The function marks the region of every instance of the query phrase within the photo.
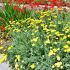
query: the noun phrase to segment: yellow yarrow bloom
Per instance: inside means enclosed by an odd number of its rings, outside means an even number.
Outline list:
[[[48,18],[49,22],[51,19],[52,18]]]
[[[33,43],[32,45],[34,48],[35,44],[35,43]]]
[[[0,63],[4,62],[7,58],[7,55],[5,54],[0,54]]]
[[[60,36],[60,33],[59,32],[55,32],[56,36]]]
[[[52,17],[57,18],[59,16],[54,16]]]
[[[56,54],[59,49],[60,48],[57,49],[55,48],[51,50],[50,51],[48,54],[48,56],[51,56]]]
[[[65,49],[68,49],[69,47],[70,46],[66,45],[62,47]]]
[[[58,62],[53,65],[58,68],[61,67],[62,63],[63,62]]]
[[[34,63],[30,66],[32,70],[33,69],[35,68],[35,64]]]
[[[63,66],[59,67],[62,69],[63,69]]]
[[[64,36],[63,39],[66,39],[67,37],[68,36]]]
[[[67,36],[70,38],[70,35]]]
[[[59,62],[56,62],[53,66],[52,64],[52,68],[56,68],[54,67],[59,68],[63,68],[62,63],[60,60]]]
[[[44,27],[44,24],[41,24],[42,27]]]
[[[49,51],[48,56],[51,56],[56,54],[52,51],[54,50],[50,50],[50,53]]]
[[[54,47],[53,52],[57,52],[57,48],[56,50]]]
[[[0,50],[4,49],[3,48],[3,46],[0,46]]]
[[[60,56],[58,54],[56,57],[59,62],[60,60]]]
[[[33,33],[30,35],[34,36],[36,34]]]
[[[38,31],[39,30],[35,30],[34,33],[37,33]]]
[[[10,50],[14,47],[12,46],[10,46],[9,45],[8,50]]]
[[[50,40],[49,39],[44,42],[45,45],[50,43]]]
[[[53,30],[51,29],[52,34],[54,32],[56,32],[56,30]]]
[[[22,23],[16,22],[17,25],[20,25]]]
[[[19,64],[17,62],[15,65],[15,69],[18,70],[19,66]]]
[[[20,60],[20,55],[16,55],[16,58],[19,62]]]
[[[67,45],[63,46],[64,48],[64,52],[70,52],[70,47]]]
[[[70,52],[70,48],[69,47],[66,51],[66,52]]]
[[[22,30],[18,29],[14,29],[13,32],[20,32]]]
[[[70,44],[70,41],[67,41],[67,44]]]
[[[20,68],[23,68],[23,65],[21,65]]]
[[[35,20],[36,24],[40,24],[39,23],[43,22],[43,20]]]
[[[53,44],[57,44],[57,42],[53,42]]]
[[[17,59],[15,59],[15,62],[17,62]]]
[[[60,20],[59,22],[58,20],[58,24],[61,24]]]
[[[34,38],[30,41],[33,42],[37,42],[38,38],[38,37]]]
[[[47,30],[48,29],[44,27],[43,30]]]
[[[55,68],[54,64],[53,66],[52,64],[52,68]]]

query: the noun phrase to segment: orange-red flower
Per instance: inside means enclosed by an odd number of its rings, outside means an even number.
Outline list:
[[[49,0],[49,2],[57,2],[59,0]]]
[[[9,0],[9,3],[12,3],[13,1],[14,0]]]
[[[48,9],[48,5],[46,4],[44,8],[44,10],[47,10]]]
[[[55,4],[49,4],[50,8],[54,8]]]
[[[2,19],[3,18],[0,18],[0,22]]]
[[[18,6],[14,6],[13,9],[16,10],[18,9]]]
[[[5,27],[4,26],[0,26],[0,29],[3,31],[5,31]]]
[[[18,3],[23,3],[25,1],[23,0],[17,0]]]
[[[11,21],[15,20],[13,19],[15,18],[10,18]]]
[[[18,8],[18,12],[20,12],[24,13],[26,8],[24,7],[22,8]]]

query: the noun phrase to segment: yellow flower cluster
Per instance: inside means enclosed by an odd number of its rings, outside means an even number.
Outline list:
[[[17,63],[15,63],[15,70],[21,70],[19,68],[19,64]]]
[[[61,68],[62,69],[63,68],[62,63],[63,62],[58,61],[60,62],[56,62],[52,67],[53,68],[57,67],[55,68]]]
[[[64,48],[64,52],[70,52],[70,47],[68,45],[64,45],[63,48]]]
[[[59,48],[55,48],[51,50],[50,50],[48,54],[48,56],[50,56],[54,55],[58,52]]]
[[[20,32],[21,30],[16,28],[16,29],[13,30],[13,32]]]
[[[9,45],[8,50],[10,50],[14,47],[12,46],[10,46]]]
[[[35,46],[38,40],[38,37],[34,38],[31,40],[32,44],[32,46]]]
[[[4,49],[3,48],[3,46],[0,46],[0,50]]]
[[[17,32],[21,32],[21,31],[18,27],[22,26],[22,24],[17,21],[9,21],[9,24],[11,25],[8,25],[4,28],[7,30],[10,32],[10,31]]]
[[[59,62],[60,60],[60,56],[58,55],[57,54],[56,58]]]
[[[31,66],[31,69],[33,69],[35,68],[35,64],[33,64],[35,63],[31,64],[30,68]]]
[[[20,61],[20,57],[21,59],[20,55],[16,55],[16,60],[14,61]]]
[[[66,35],[68,33],[69,35],[70,31],[70,22],[68,22],[63,29],[63,31],[65,31]]]
[[[70,41],[66,41],[68,42],[66,43],[70,45]]]
[[[33,42],[37,42],[38,38],[38,37],[34,38],[30,41]]]
[[[19,55],[14,56],[16,57],[15,60],[15,68],[16,70],[20,70],[20,66],[19,62],[21,61],[21,56]]]
[[[5,54],[0,54],[0,63],[2,63],[7,60],[7,55]]]

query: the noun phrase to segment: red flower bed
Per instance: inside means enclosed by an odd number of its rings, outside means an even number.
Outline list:
[[[47,3],[46,0],[39,1],[35,2],[34,0],[15,0],[13,1],[19,4],[29,4],[27,5],[31,6],[31,8],[38,6],[37,7],[40,5],[44,5],[45,6],[44,9],[45,9],[49,8],[47,7],[50,6],[50,8],[54,8],[52,7],[57,6],[59,7],[64,5],[64,4],[63,0],[58,1],[60,0],[48,0],[48,1],[50,4]],[[18,9],[19,11],[23,11],[23,9],[19,8]],[[17,6],[14,6],[15,11],[17,8]],[[10,0],[10,3],[14,2],[12,1],[14,0]]]

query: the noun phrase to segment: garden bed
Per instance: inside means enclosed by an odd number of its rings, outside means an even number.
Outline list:
[[[0,43],[0,52],[2,57],[0,59],[0,63],[7,61],[9,62],[9,66],[14,70],[69,70],[70,68],[70,36],[70,12],[68,12],[61,7],[50,8],[40,9],[38,8],[39,6],[33,6],[35,7],[31,9],[28,5],[28,8],[18,6],[14,6],[9,4],[6,4],[5,7],[5,9],[0,11]],[[40,6],[41,7],[41,4]]]

